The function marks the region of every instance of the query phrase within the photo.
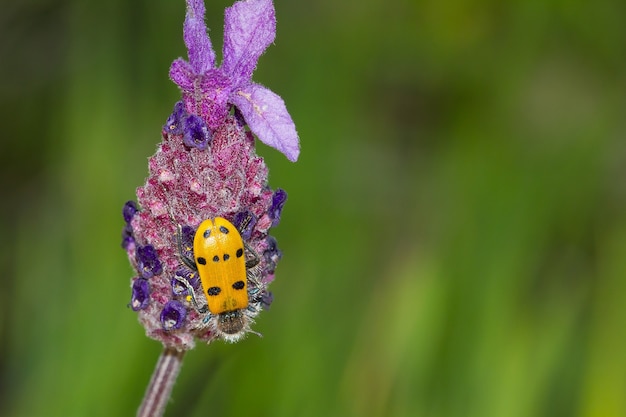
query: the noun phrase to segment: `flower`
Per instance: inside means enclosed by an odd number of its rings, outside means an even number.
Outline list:
[[[253,213],[248,210],[239,213],[235,216],[233,224],[240,230],[242,238],[245,240],[250,239],[255,226],[257,222],[257,218]]]
[[[136,248],[135,256],[137,264],[137,268],[140,272],[144,279],[150,278],[155,275],[159,275],[162,271],[162,266],[154,247],[151,245],[147,245],[145,246],[140,246]]]
[[[206,30],[204,19],[205,8],[202,0],[187,0],[187,13],[184,25],[184,38],[188,51],[188,62],[180,58],[171,63],[170,77],[181,89],[186,110],[190,113],[199,115],[206,124],[209,130],[213,131],[221,125],[229,113],[230,105],[236,106],[253,133],[264,143],[279,150],[291,161],[296,161],[299,154],[299,139],[293,122],[282,99],[270,90],[250,80],[259,58],[275,38],[276,24],[274,8],[271,0],[253,0],[241,1],[226,9],[224,32],[223,61],[220,67],[215,66],[215,54]],[[174,130],[180,125],[170,123]]]
[[[272,198],[272,204],[268,213],[269,216],[272,220],[272,226],[276,226],[279,224],[282,211],[284,205],[287,199],[287,195],[285,191],[279,188],[275,192]]]
[[[127,201],[124,206],[122,213],[126,224],[122,232],[122,242],[121,244],[124,249],[128,249],[130,245],[134,244],[133,232],[131,224],[132,219],[139,209],[134,201]]]
[[[147,280],[142,278],[138,278],[133,281],[132,288],[131,302],[130,304],[131,308],[135,311],[146,308],[149,303],[149,284]]]
[[[268,0],[240,1],[226,11],[226,39],[224,49],[224,62],[220,68],[214,68],[214,55],[203,20],[204,6],[200,0],[188,0],[183,37],[188,48],[189,62],[178,59],[172,64],[170,76],[182,89],[182,100],[176,103],[162,130],[162,142],[148,163],[149,173],[144,185],[137,189],[137,202],[127,202],[122,211],[124,222],[122,246],[136,272],[131,282],[131,307],[137,314],[149,337],[179,351],[191,349],[197,339],[209,343],[218,338],[231,342],[239,340],[248,332],[258,314],[274,300],[267,287],[273,280],[277,264],[282,255],[274,238],[269,233],[279,222],[286,196],[282,189],[272,190],[268,184],[268,170],[263,160],[255,154],[253,131],[262,140],[275,146],[294,161],[298,155],[298,141],[294,126],[281,100],[255,101],[257,96],[264,97],[273,93],[249,81],[257,59],[274,37],[275,25],[273,4]],[[194,240],[198,226],[206,220],[221,217],[238,229],[245,247],[246,271],[235,271],[246,275],[246,285],[241,279],[235,282],[232,288],[247,289],[247,306],[215,313],[206,309],[208,289],[203,288],[202,277],[195,263]],[[240,99],[248,94],[253,97],[249,109]],[[288,118],[287,126],[276,122],[276,114]],[[281,126],[290,128],[282,132]]]
[[[136,203],[133,201],[130,201],[126,202],[123,208],[123,218],[128,225],[131,221],[134,215],[137,213],[138,209]]]
[[[174,300],[168,302],[163,309],[160,316],[160,320],[165,330],[179,329],[183,324],[187,314],[186,308],[184,306],[181,302]]]

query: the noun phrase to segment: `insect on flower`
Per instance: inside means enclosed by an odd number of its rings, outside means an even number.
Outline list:
[[[248,332],[252,332],[249,327],[259,310],[261,300],[258,296],[263,293],[263,286],[256,277],[252,269],[261,262],[258,254],[243,240],[240,233],[234,225],[224,218],[217,217],[202,222],[196,230],[193,243],[193,259],[186,256],[182,235],[182,227],[178,225],[177,242],[180,259],[190,269],[198,272],[207,304],[200,306],[193,287],[184,277],[179,276],[175,277],[187,290],[197,311],[202,314],[207,313],[203,321],[220,337],[227,341],[236,342]],[[246,250],[250,255],[250,259],[246,259]]]
[[[218,63],[204,20],[205,8],[203,0],[186,0],[187,10],[182,30],[188,57],[176,59],[170,68],[169,76],[180,89],[182,95],[161,130],[162,141],[148,163],[149,173],[144,185],[137,189],[137,201],[125,204],[123,211],[122,245],[135,271],[131,280],[131,306],[149,337],[161,342],[165,347],[185,351],[192,349],[197,340],[210,343],[217,339],[235,343],[252,330],[256,317],[272,303],[272,294],[268,290],[282,254],[270,232],[279,224],[286,195],[284,190],[270,188],[266,163],[255,151],[257,139],[279,150],[291,161],[297,161],[300,149],[297,132],[283,100],[275,93],[252,80],[258,59],[274,41],[277,32],[273,0],[240,0],[225,10],[222,62]]]

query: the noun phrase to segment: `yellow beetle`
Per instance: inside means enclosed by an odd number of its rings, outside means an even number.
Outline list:
[[[242,337],[245,332],[250,331],[249,326],[253,317],[248,310],[249,303],[248,284],[248,269],[259,263],[259,258],[255,251],[245,243],[236,227],[222,216],[202,221],[195,233],[193,244],[194,260],[187,257],[183,254],[181,226],[178,227],[178,247],[181,260],[190,268],[198,272],[207,304],[201,307],[197,303],[194,288],[183,278],[178,276],[174,277],[186,287],[198,312],[203,313],[210,313],[204,318],[218,335],[228,341],[235,341]],[[245,254],[246,248],[254,258],[247,261]],[[261,285],[253,279],[256,287]]]
[[[194,253],[195,261],[207,300],[209,312],[216,315],[231,311],[243,309],[248,306],[247,281],[243,241],[238,231],[227,219],[219,218],[205,220],[199,225],[194,238]]]

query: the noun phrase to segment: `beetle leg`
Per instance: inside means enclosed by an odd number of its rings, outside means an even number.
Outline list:
[[[252,288],[251,289],[249,285],[249,295],[250,295],[254,296],[253,292],[253,288],[255,289],[259,289],[263,287],[264,287],[262,283],[259,279],[256,272],[253,270],[248,270],[247,273],[247,280],[252,284]]]
[[[175,279],[181,283],[187,290],[190,295],[195,308],[199,313],[206,313],[208,310],[208,305],[204,305],[200,307],[197,301],[194,288],[191,286],[187,280],[183,278],[176,275],[175,274],[174,279]]]
[[[252,258],[246,260],[246,268],[248,269],[252,268],[260,263],[260,258],[258,254],[248,243],[244,241],[244,245],[245,247],[252,256]]]
[[[203,323],[206,324],[214,317],[214,316],[210,313],[206,315],[203,320]]]
[[[252,256],[252,258],[246,260],[246,268],[251,268],[257,265],[260,261],[259,256],[255,250],[249,245],[244,241],[244,246]],[[247,227],[251,220],[251,216],[247,216],[242,222],[238,228],[239,232],[243,235],[243,232]]]

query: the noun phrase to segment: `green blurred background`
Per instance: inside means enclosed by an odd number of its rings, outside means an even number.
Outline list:
[[[284,97],[302,141],[301,159],[293,165],[275,150],[260,146],[271,172],[270,184],[290,193],[281,224],[274,232],[284,253],[273,288],[275,303],[257,321],[264,338],[251,337],[236,345],[200,345],[188,354],[165,416],[572,416],[597,417],[626,416],[626,5],[619,1],[517,1],[321,0],[306,2],[277,0],[278,38],[261,60],[253,78]],[[0,415],[9,417],[54,416],[127,416],[135,413],[162,347],[147,337],[129,308],[131,268],[120,245],[121,209],[147,175],[147,159],[156,149],[162,125],[180,95],[167,77],[170,61],[186,53],[182,39],[184,0],[27,0],[2,3],[0,15],[1,234],[0,345]],[[215,48],[221,51],[223,12],[230,0],[207,3],[207,21]]]

